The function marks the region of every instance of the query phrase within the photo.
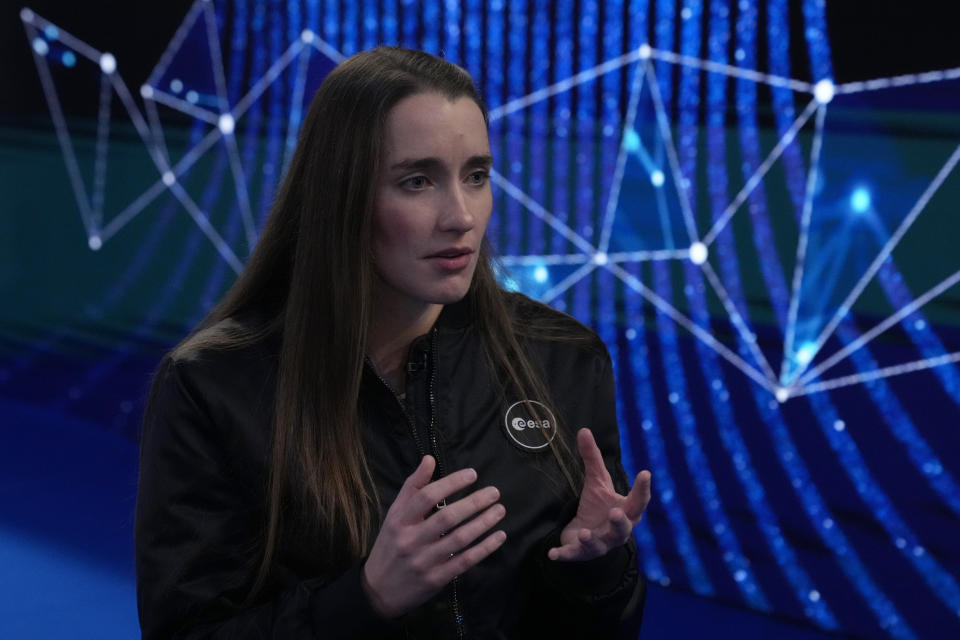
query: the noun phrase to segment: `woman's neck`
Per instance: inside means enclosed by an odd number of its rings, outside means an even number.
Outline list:
[[[432,329],[444,305],[434,304],[410,306],[406,305],[392,305],[382,299],[376,301],[373,316],[367,336],[367,354],[377,371],[396,392],[405,393],[405,365],[410,346],[415,339]]]

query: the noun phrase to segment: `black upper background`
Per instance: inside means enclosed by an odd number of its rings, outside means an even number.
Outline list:
[[[835,79],[840,82],[960,66],[960,4],[954,0],[827,0],[827,19]],[[146,79],[194,0],[163,0],[159,2],[134,2],[127,0],[30,0],[27,5],[36,13],[99,49],[114,53],[119,62],[119,71],[129,87],[137,87]],[[24,4],[0,0],[0,124],[15,124],[49,117],[19,13]],[[796,77],[809,79],[802,30],[800,0],[791,0],[792,46],[795,56],[793,67]],[[91,113],[76,115],[94,115],[95,105],[90,105]]]

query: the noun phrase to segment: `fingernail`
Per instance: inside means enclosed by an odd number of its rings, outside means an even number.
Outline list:
[[[500,495],[499,490],[495,487],[488,487],[486,491],[488,499],[495,500],[499,499]]]

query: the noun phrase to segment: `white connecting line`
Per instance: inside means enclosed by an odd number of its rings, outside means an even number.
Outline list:
[[[785,385],[789,382],[788,377],[791,367],[795,361],[794,346],[795,333],[806,258],[807,246],[812,216],[813,200],[819,172],[819,160],[822,147],[824,121],[826,113],[826,106],[821,104],[817,111],[815,130],[806,184],[792,285],[792,291],[785,334],[784,351],[781,367],[781,380]]]
[[[806,363],[794,372],[793,383],[782,386],[757,344],[753,334],[707,260],[708,249],[798,134],[817,111],[817,123],[794,276],[783,368],[791,352],[826,102],[834,95],[960,79],[960,68],[833,85],[828,80],[815,84],[643,46],[489,111],[491,122],[640,60],[633,82],[614,176],[606,204],[599,243],[595,246],[495,171],[491,181],[574,245],[579,253],[502,257],[502,264],[519,266],[580,265],[545,293],[545,299],[554,299],[597,268],[607,269],[748,376],[781,399],[957,361],[956,353],[829,381],[811,383],[812,380],[951,286],[960,278],[959,271],[813,369],[806,370]],[[91,248],[99,248],[163,193],[169,190],[181,204],[231,268],[240,272],[242,263],[179,182],[205,153],[222,140],[229,159],[236,197],[249,247],[256,236],[249,193],[233,130],[237,122],[295,59],[298,61],[293,93],[297,99],[285,139],[284,171],[296,141],[311,47],[337,64],[344,56],[312,32],[305,30],[231,109],[226,91],[225,77],[214,13],[208,0],[195,1],[142,89],[146,118],[140,112],[118,74],[113,56],[100,52],[27,9],[20,12],[28,37],[33,45],[39,38],[38,30],[56,30],[56,39],[103,69],[93,197],[87,193],[44,53],[34,47],[34,57],[60,143],[72,189]],[[815,95],[754,172],[701,241],[651,59]],[[636,118],[642,89],[649,87],[658,130],[668,160],[690,247],[608,253],[625,170],[627,129]],[[703,270],[734,326],[755,359],[760,371],[666,302],[619,265],[652,260],[691,260]],[[104,225],[103,214],[111,87],[120,98],[158,171],[159,179]],[[219,113],[175,95],[158,85],[201,15],[204,17]],[[818,351],[894,247],[960,159],[959,146],[816,341]],[[203,138],[172,166],[156,102],[213,126]],[[829,96],[824,101],[820,92],[825,81]],[[648,156],[649,172],[660,171]]]

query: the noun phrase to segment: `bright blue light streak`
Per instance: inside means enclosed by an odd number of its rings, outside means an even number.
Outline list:
[[[380,12],[376,0],[364,0],[362,9],[363,13],[363,40],[362,49],[367,50],[378,45],[378,25],[388,21],[387,11]],[[298,2],[291,2],[290,5],[295,4]]]
[[[526,38],[525,17],[526,3],[508,3],[502,17],[506,34],[505,51],[507,66],[504,82],[504,94],[508,99],[525,94],[526,89],[525,75],[529,72],[526,57]],[[505,175],[510,182],[539,202],[542,196],[532,194],[528,161],[531,146],[536,143],[526,140],[525,125],[530,117],[530,109],[525,109],[511,114],[499,121],[500,131],[504,134],[500,144],[508,164],[505,168]],[[524,249],[527,230],[540,222],[525,214],[521,205],[515,198],[506,198],[501,210],[502,217],[501,228],[506,232],[500,246],[506,254],[518,254],[529,253]]]
[[[550,120],[549,101],[539,101],[525,108],[528,135],[530,141],[526,148],[525,156],[529,177],[529,192],[536,201],[544,204],[548,211],[551,207],[550,150],[556,146],[556,139],[552,136],[547,124]],[[525,85],[532,89],[549,86],[548,70],[553,53],[549,48],[550,19],[549,14],[550,0],[536,0],[532,9],[532,14],[526,18],[531,21],[532,39],[528,45],[530,53],[527,60],[529,80]],[[527,241],[526,253],[535,255],[547,252],[547,231],[551,229],[540,217],[526,215]],[[538,273],[538,268],[534,273],[535,280]],[[548,271],[544,276],[549,277]]]
[[[603,127],[597,126],[597,115],[594,96],[599,82],[595,80],[578,85],[571,91],[577,96],[575,120],[572,124],[571,131],[575,132],[571,145],[576,158],[575,203],[571,218],[572,228],[590,242],[599,242],[600,221],[594,217],[596,206],[593,195],[595,162],[595,150],[593,146],[596,132]],[[596,47],[599,26],[597,22],[598,13],[594,2],[584,2],[581,16],[574,16],[572,10],[563,12],[577,20],[579,58],[575,63],[578,70],[590,69],[598,63]],[[572,314],[584,323],[592,324],[591,286],[592,276],[581,279],[572,289]]]
[[[719,544],[727,568],[741,594],[751,607],[764,611],[770,610],[770,603],[761,588],[745,556],[727,515],[699,435],[688,391],[685,368],[679,353],[676,324],[658,312],[658,319],[669,388],[676,398],[672,405],[679,429],[688,468],[693,476],[698,496],[710,523],[712,534]],[[678,90],[679,120],[677,141],[680,172],[688,182],[678,188],[685,189],[692,208],[696,211],[697,191],[695,185],[698,149],[697,142],[700,107],[700,71],[689,67],[682,67]],[[683,20],[681,34],[681,54],[695,57],[700,53],[703,4],[698,0],[688,0],[684,5],[684,12],[689,12],[689,19]],[[702,275],[698,267],[685,261],[684,266],[687,299],[695,305],[703,303],[704,287]],[[670,265],[658,262],[654,266],[658,294],[668,301],[673,293],[669,275]]]
[[[626,293],[625,300],[627,325],[636,328],[630,351],[630,362],[635,384],[633,398],[642,419],[640,432],[646,445],[650,468],[656,470],[658,480],[653,486],[659,505],[665,512],[672,534],[671,538],[680,557],[694,591],[701,595],[712,595],[714,590],[701,559],[688,523],[681,507],[669,461],[662,432],[652,385],[650,366],[650,355],[646,339],[644,314],[645,300],[635,290],[629,289]],[[626,268],[636,279],[641,280],[640,263],[627,263]],[[660,584],[669,584],[670,578],[664,574]]]
[[[877,412],[884,420],[892,433],[905,447],[907,454],[918,471],[955,514],[960,515],[960,487],[915,426],[909,414],[902,405],[886,380],[882,378],[864,386],[877,406]],[[850,354],[860,372],[878,369],[879,365],[865,346]],[[855,327],[849,321],[840,323],[837,335],[846,345],[858,337]]]
[[[358,3],[356,0],[344,3],[340,3],[342,7],[342,18],[339,28],[341,40],[341,46],[339,50],[344,56],[349,56],[359,51],[358,33],[356,27],[357,23]]]
[[[439,13],[440,2],[423,2],[408,9],[419,10],[422,14],[422,43],[421,48],[425,51],[438,55],[440,54],[439,36],[439,32],[442,28]]]
[[[901,517],[885,492],[873,476],[848,430],[833,428],[841,418],[831,403],[828,394],[816,393],[805,396],[809,401],[823,433],[840,462],[840,467],[847,475],[860,497],[876,515],[876,522],[887,531],[891,541],[901,539],[907,543],[899,549],[929,586],[931,594],[939,598],[953,611],[960,611],[960,587],[953,578],[929,553],[925,553],[918,538]]]

